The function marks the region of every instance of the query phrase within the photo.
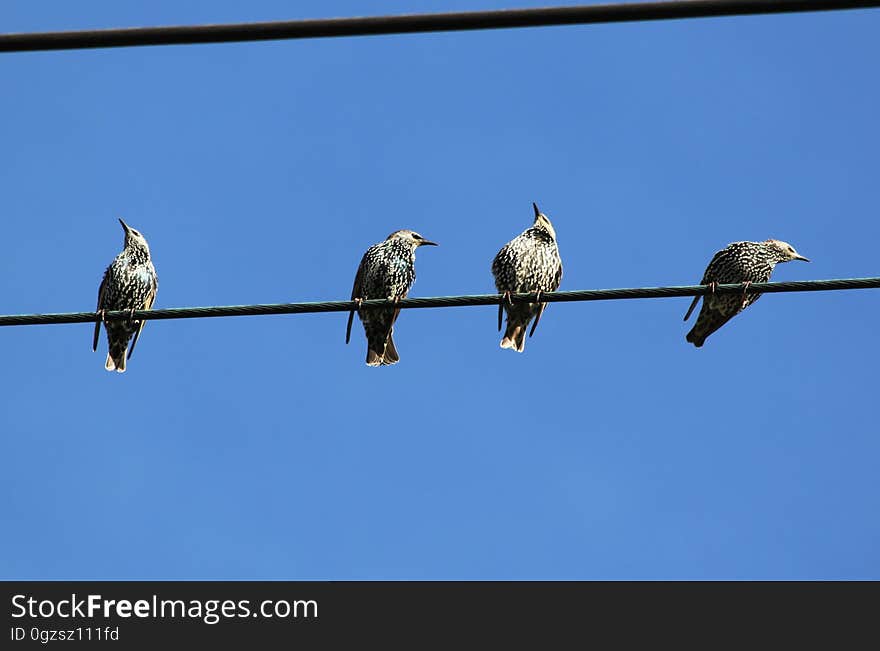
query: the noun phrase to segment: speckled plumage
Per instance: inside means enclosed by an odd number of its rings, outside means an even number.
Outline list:
[[[150,257],[149,247],[144,237],[120,219],[125,235],[124,247],[106,270],[99,289],[97,312],[121,310],[146,310],[152,307],[158,289],[158,278]],[[137,320],[116,320],[104,322],[108,341],[108,353],[104,368],[110,371],[125,372],[126,360],[132,353],[146,321]],[[93,350],[97,350],[101,320],[94,325]],[[133,336],[133,340],[126,358],[126,349]]]
[[[396,301],[406,297],[415,279],[415,250],[422,245],[437,245],[411,230],[398,230],[389,235],[387,239],[370,247],[363,256],[357,271],[351,296],[352,300],[386,299]],[[370,366],[390,365],[399,362],[399,357],[393,339],[393,326],[399,314],[399,308],[383,308],[359,309],[358,314],[365,331],[368,346],[366,364]],[[346,344],[349,340],[354,311],[349,316],[346,334]]]
[[[503,294],[511,293],[552,292],[559,288],[563,272],[554,229],[549,219],[533,204],[535,219],[533,225],[502,247],[493,260],[492,272],[497,290]],[[514,303],[504,300],[503,306],[507,313],[507,328],[499,346],[523,352],[525,343],[525,333],[530,321],[535,318],[532,334],[547,303]],[[499,330],[501,326],[501,307],[499,307]]]
[[[700,284],[704,285],[715,284],[758,283],[768,282],[776,264],[793,260],[810,261],[798,254],[790,244],[779,240],[769,239],[762,242],[741,241],[732,243],[716,253],[708,265]],[[760,293],[745,293],[741,294],[707,294],[704,298],[701,310],[695,325],[686,336],[686,340],[698,347],[702,346],[706,338],[721,327],[737,314],[760,298]],[[683,319],[687,320],[701,297],[696,296]]]

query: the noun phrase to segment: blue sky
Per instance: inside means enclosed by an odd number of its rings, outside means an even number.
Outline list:
[[[11,327],[0,331],[0,456],[6,461],[0,477],[0,577],[31,579],[880,579],[876,339],[880,294],[872,290],[766,296],[696,350],[685,342],[687,298],[551,305],[523,355],[501,350],[491,306],[402,312],[395,335],[402,362],[392,368],[367,368],[361,328],[345,347],[343,314],[149,322],[124,375],[104,372],[105,343],[93,354],[90,325]],[[414,297],[493,292],[490,261],[501,245],[530,224],[535,200],[556,226],[565,270],[561,289],[694,284],[715,251],[734,240],[783,238],[814,262],[779,265],[774,280],[880,276],[878,206],[880,10],[797,15],[344,39],[0,55],[4,162],[0,168],[0,314],[93,310],[102,272],[123,245],[119,216],[147,236],[160,280],[156,307],[346,299],[363,250],[397,228],[413,228],[442,246],[419,251]],[[3,32],[220,22],[527,6],[527,1],[385,2],[59,2],[8,0],[0,8]]]

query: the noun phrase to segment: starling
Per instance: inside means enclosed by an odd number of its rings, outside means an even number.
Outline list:
[[[779,240],[769,239],[762,242],[741,241],[732,243],[716,253],[708,265],[700,284],[710,286],[709,293],[705,295],[702,307],[696,323],[685,339],[699,348],[704,344],[705,339],[737,314],[760,298],[760,293],[745,293],[750,284],[768,282],[776,263],[798,260],[809,262],[807,258],[800,256],[791,245]],[[729,284],[744,283],[743,294],[714,295],[714,287],[718,284]],[[695,296],[684,318],[688,319],[700,298]]]
[[[387,239],[370,247],[363,256],[356,274],[351,299],[359,303],[371,299],[386,299],[395,303],[406,296],[415,279],[415,250],[422,245],[437,245],[411,230],[399,230],[390,234]],[[395,307],[383,308],[358,309],[358,315],[363,324],[368,344],[366,364],[370,366],[390,365],[399,362],[399,357],[392,338],[394,324],[401,309]],[[349,314],[345,343],[349,343],[354,311]]]
[[[99,289],[97,309],[100,318],[95,325],[93,341],[93,351],[97,350],[101,322],[104,321],[108,342],[108,353],[104,369],[123,373],[126,368],[126,348],[134,336],[128,355],[129,359],[146,322],[134,319],[103,321],[104,311],[125,310],[146,310],[152,307],[158,289],[158,278],[150,257],[149,247],[143,235],[119,219],[125,233],[124,247],[106,270]]]
[[[555,291],[559,287],[563,272],[554,229],[548,217],[533,203],[535,218],[533,225],[505,245],[493,259],[492,270],[496,287],[505,297],[499,306],[498,329],[501,329],[503,309],[507,310],[507,328],[499,346],[523,352],[525,343],[525,332],[531,319],[535,319],[529,337],[533,334],[547,303],[512,303],[509,295],[513,293],[542,293]]]

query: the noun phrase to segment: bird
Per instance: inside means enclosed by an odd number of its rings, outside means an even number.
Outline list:
[[[158,278],[150,254],[148,243],[142,234],[129,226],[120,217],[119,221],[125,233],[123,249],[106,269],[98,293],[97,311],[98,319],[95,325],[93,340],[93,351],[97,350],[101,323],[104,322],[109,347],[104,369],[121,373],[126,370],[126,360],[130,358],[146,321],[130,319],[106,321],[103,316],[106,311],[127,310],[133,314],[135,310],[150,310],[157,294]],[[126,350],[131,339],[131,345],[126,357]]]
[[[406,297],[415,279],[415,251],[421,246],[437,246],[437,242],[429,241],[413,230],[404,229],[395,231],[384,240],[369,247],[363,256],[356,273],[351,297],[358,305],[357,311],[364,328],[367,341],[366,365],[379,366],[395,364],[400,360],[393,339],[393,327],[400,311],[399,307],[379,308],[361,308],[360,304],[365,300],[386,299],[395,303]],[[354,311],[349,312],[346,334],[346,344],[349,344]]]
[[[776,264],[793,260],[810,261],[805,257],[799,254],[790,243],[774,239],[769,239],[761,242],[745,241],[734,242],[715,253],[706,269],[700,284],[709,286],[709,292],[705,294],[701,310],[694,326],[686,336],[686,341],[698,348],[703,346],[706,338],[751,304],[758,300],[760,293],[747,293],[749,284],[768,282]],[[713,292],[717,284],[744,283],[742,294],[729,294],[717,295]],[[683,319],[687,321],[702,296],[697,295],[693,300]]]
[[[507,310],[507,326],[499,347],[524,352],[526,327],[534,317],[534,322],[529,337],[533,335],[547,303],[542,302],[530,303],[513,303],[509,296],[514,293],[536,293],[538,299],[542,293],[555,291],[559,286],[564,272],[557,244],[556,232],[548,217],[533,202],[534,224],[502,247],[493,260],[491,268],[497,290],[503,294],[498,313],[498,329],[501,330],[503,311]]]

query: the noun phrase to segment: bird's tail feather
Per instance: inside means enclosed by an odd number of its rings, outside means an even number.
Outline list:
[[[697,348],[702,347],[706,339],[730,320],[736,314],[724,314],[715,310],[702,310],[694,326],[686,336],[686,340]]]
[[[122,374],[126,369],[126,352],[128,341],[127,339],[124,341],[114,341],[109,343],[107,358],[105,362],[105,369],[109,371],[116,371]]]
[[[387,339],[384,357],[384,364],[388,365],[393,364],[398,362],[400,358],[395,346],[393,338],[393,329]]]
[[[500,347],[506,349],[511,349],[520,352],[524,352],[526,324],[522,325],[508,323],[507,328],[503,337],[500,343]]]
[[[396,364],[399,360],[399,355],[396,349],[393,339],[393,329],[384,341],[380,344],[374,341],[368,342],[368,348],[366,362],[367,366],[378,366]]]
[[[702,347],[704,342],[707,335],[699,334],[695,332],[696,328],[695,326],[686,336],[686,341],[693,344],[696,348]]]
[[[115,356],[109,351],[105,363],[105,369],[108,371],[116,371],[120,373],[124,372],[126,369],[126,362],[125,349],[120,353],[117,351]]]

